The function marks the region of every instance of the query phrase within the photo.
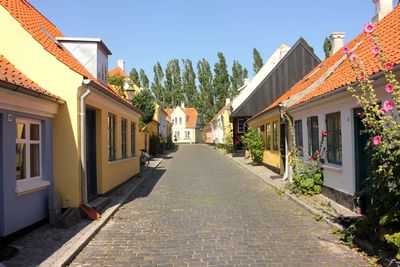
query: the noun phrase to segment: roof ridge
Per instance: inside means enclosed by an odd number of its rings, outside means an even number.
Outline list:
[[[342,57],[332,66],[327,70],[316,80],[310,85],[306,87],[306,88],[282,101],[284,107],[289,107],[293,105],[303,98],[305,96],[314,91],[329,78],[332,74],[342,63],[346,61],[347,57],[347,55],[342,55]],[[360,40],[350,51],[354,51],[362,44],[364,40]],[[319,69],[315,70],[315,72],[317,72],[324,66],[322,65]]]

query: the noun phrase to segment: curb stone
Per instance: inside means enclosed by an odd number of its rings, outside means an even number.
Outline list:
[[[38,266],[66,266],[73,261],[73,260],[84,248],[90,241],[112,217],[132,194],[142,185],[153,172],[165,159],[167,155],[164,156],[148,173],[143,176],[139,176],[134,183],[131,189],[123,196],[115,199],[116,204],[111,204],[107,209],[102,215],[100,221],[93,221],[91,224],[76,235],[48,258]]]

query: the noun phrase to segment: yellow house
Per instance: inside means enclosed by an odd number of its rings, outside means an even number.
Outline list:
[[[249,126],[260,130],[265,143],[263,158],[263,163],[269,168],[273,170],[273,171],[282,175],[284,174],[285,166],[285,137],[285,125],[281,119],[279,109],[275,108],[268,112],[257,115],[253,117],[247,121]]]
[[[233,125],[230,121],[231,109],[231,105],[227,99],[227,104],[215,115],[209,124],[211,128],[211,139],[212,143],[219,144],[219,143],[224,144],[232,144],[233,140]]]
[[[55,189],[60,195],[63,207],[76,207],[80,204],[109,191],[139,172],[138,146],[136,146],[140,113],[124,100],[111,88],[107,84],[108,55],[111,53],[100,39],[86,38],[67,38],[46,18],[27,1],[18,0],[0,1],[0,51],[23,72],[52,93],[61,97],[67,103],[59,107],[58,113],[54,119],[54,177]],[[83,51],[90,51],[85,55],[77,55]],[[87,60],[86,56],[94,59],[86,64]]]

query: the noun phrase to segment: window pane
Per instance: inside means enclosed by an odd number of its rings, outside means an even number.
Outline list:
[[[31,144],[30,147],[30,166],[31,172],[30,177],[33,177],[40,176],[40,145],[38,144]]]
[[[135,123],[132,123],[131,126],[131,155],[134,156],[135,156],[135,152],[136,154],[135,149]]]
[[[26,145],[24,144],[16,144],[16,179],[18,180],[25,179],[26,177],[25,169],[26,169]]]
[[[20,139],[25,139],[25,124],[21,123],[17,123],[17,137],[15,138]]]
[[[40,133],[39,128],[40,130],[39,124],[30,124],[30,139],[33,140],[40,140]]]
[[[266,127],[266,148],[268,151],[271,147],[271,124],[267,124]]]

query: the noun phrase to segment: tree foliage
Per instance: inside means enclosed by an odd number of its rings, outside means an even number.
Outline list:
[[[242,138],[243,143],[248,151],[249,151],[253,164],[257,165],[261,163],[263,159],[264,145],[263,139],[259,133],[257,129],[250,127],[246,133]]]
[[[140,84],[141,88],[145,89],[149,89],[149,80],[144,70],[142,69],[140,69]]]
[[[199,85],[199,89],[200,93],[198,97],[197,104],[197,108],[199,112],[201,124],[204,126],[209,122],[217,111],[215,106],[216,102],[214,89],[213,84],[213,78],[210,63],[204,58],[197,63],[197,69]]]
[[[144,88],[134,97],[131,104],[145,113],[142,116],[142,121],[146,124],[152,121],[153,116],[155,111],[154,101],[154,97],[149,89]]]
[[[237,91],[244,83],[244,79],[248,77],[247,69],[242,67],[242,65],[237,61],[233,61],[232,70],[232,76],[230,77],[231,83],[231,87],[229,97],[232,97],[237,95],[238,91]]]
[[[300,37],[300,39],[306,46],[310,51],[314,53],[314,48],[310,45],[309,44],[303,37]]]
[[[327,58],[331,55],[330,54],[332,47],[332,42],[330,38],[326,37],[324,41],[323,48],[325,55],[326,59]]]
[[[192,62],[190,59],[184,59],[183,62],[184,67],[183,72],[183,90],[185,97],[185,105],[188,107],[195,107],[198,96],[198,92],[196,86],[195,79],[196,81],[196,75],[193,69]]]
[[[216,96],[215,94],[216,100],[216,107],[217,111],[221,109],[225,104],[226,98],[228,98],[229,94],[230,83],[229,74],[227,68],[226,60],[223,53],[222,52],[218,52],[217,54],[218,58],[218,62],[214,64],[214,75],[213,86],[215,90]]]
[[[109,84],[113,85],[114,87],[121,96],[125,97],[125,92],[123,88],[125,80],[125,78],[121,76],[117,75],[113,75],[115,76],[110,76],[108,79]]]
[[[263,60],[259,52],[255,47],[253,50],[253,67],[254,75],[256,75],[260,70],[263,66]]]
[[[182,88],[182,84],[181,71],[179,61],[178,59],[173,59],[168,62],[166,70],[166,78],[165,87],[167,92],[166,92],[168,96],[168,103],[166,103],[170,106],[177,106],[179,105],[185,100]]]
[[[130,80],[132,84],[137,86],[140,87],[140,82],[139,75],[138,71],[134,68],[132,68],[132,69],[129,76],[130,76]]]
[[[154,74],[153,81],[151,84],[151,89],[157,103],[164,108],[167,107],[164,97],[164,88],[163,84],[164,80],[164,73],[161,65],[158,61],[155,66],[154,64],[153,70]]]

